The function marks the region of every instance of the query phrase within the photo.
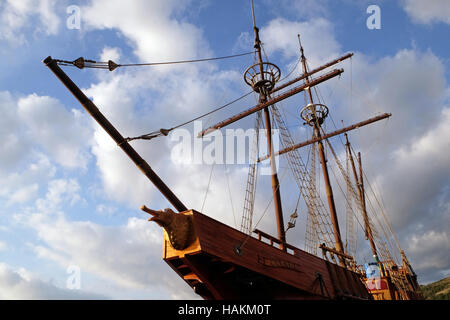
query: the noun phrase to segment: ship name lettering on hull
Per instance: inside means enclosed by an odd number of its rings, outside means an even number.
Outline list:
[[[259,263],[265,266],[277,268],[283,268],[293,270],[301,273],[301,269],[299,265],[288,261],[282,260],[277,259],[279,260],[272,259],[258,255],[258,263]]]

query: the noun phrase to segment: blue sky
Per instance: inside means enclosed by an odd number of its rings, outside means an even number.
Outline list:
[[[229,55],[253,50],[250,1],[139,1],[105,1],[1,0],[0,5],[0,96],[2,145],[0,151],[0,298],[107,298],[162,299],[195,298],[191,290],[161,260],[161,232],[138,208],[142,203],[157,210],[169,205],[92,120],[41,61],[48,56],[59,59],[73,60],[81,56],[99,61],[111,59],[120,63],[169,61]],[[271,61],[279,65],[284,76],[294,66],[298,56],[297,32],[301,34],[310,68],[348,52],[355,52],[354,58],[339,65],[346,70],[341,78],[321,87],[321,92],[332,109],[334,121],[345,119],[347,124],[365,119],[380,112],[391,112],[393,116],[386,125],[378,124],[354,134],[354,145],[367,155],[367,173],[381,190],[389,218],[422,284],[450,275],[450,192],[448,184],[450,176],[449,41],[450,5],[437,0],[363,1],[255,0],[256,23],[260,28],[265,50]],[[140,68],[120,68],[115,71],[64,69],[126,137],[178,124],[248,92],[241,73],[252,63],[251,55],[239,58],[199,64]],[[132,143],[188,207],[199,210],[202,205],[211,166],[173,164],[170,155],[175,143],[168,138]],[[246,167],[237,165],[229,167],[233,204],[231,209],[223,167],[217,168],[204,212],[232,226],[242,211]],[[204,120],[205,127],[255,104],[254,98],[250,97]],[[368,30],[366,8],[373,3],[381,8],[381,30]],[[81,289],[67,290],[67,268],[72,265],[80,266]],[[81,29],[68,29],[66,24],[70,4],[80,7]],[[283,103],[282,107],[295,115],[303,101],[303,96]],[[296,205],[297,192],[285,192],[286,212]],[[249,128],[253,118],[234,123],[232,128]],[[269,232],[275,232],[269,214],[261,223]],[[302,248],[303,235],[291,235],[290,241]],[[306,139],[304,130],[293,130],[298,139]],[[270,188],[261,188],[261,199],[270,195]],[[364,248],[360,261],[366,262],[368,249]],[[292,181],[286,181],[286,190],[291,190]],[[271,183],[261,180],[261,187]],[[264,210],[265,202],[256,209]]]

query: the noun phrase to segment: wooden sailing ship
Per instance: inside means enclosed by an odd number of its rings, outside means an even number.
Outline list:
[[[342,73],[344,69],[336,69],[314,78],[312,76],[352,56],[348,54],[312,70],[308,69],[307,61],[299,36],[300,57],[303,73],[290,81],[279,84],[281,70],[274,64],[263,60],[261,43],[252,7],[255,40],[254,44],[256,63],[248,68],[244,75],[245,81],[259,97],[258,104],[201,132],[201,137],[250,115],[256,115],[256,127],[258,131],[264,122],[267,140],[267,155],[250,164],[241,231],[233,228],[195,210],[189,210],[105,117],[94,104],[75,84],[58,65],[71,64],[81,68],[94,62],[80,58],[72,62],[47,58],[43,61],[73,94],[87,111],[106,131],[118,145],[153,183],[178,212],[167,209],[163,211],[150,209],[144,206],[140,208],[153,216],[149,220],[158,223],[163,229],[163,260],[203,299],[333,299],[392,300],[421,299],[417,277],[395,238],[401,254],[401,263],[395,262],[381,233],[377,231],[374,219],[368,213],[360,153],[357,158],[359,173],[354,159],[354,153],[346,132],[389,117],[391,114],[384,114],[332,132],[325,132],[322,126],[328,115],[328,107],[320,101],[315,101],[313,93],[315,86]],[[373,256],[373,261],[364,267],[358,264],[348,242],[343,244],[333,192],[330,180],[325,151],[327,147],[335,159],[363,222],[365,235]],[[299,192],[305,203],[308,213],[308,224],[306,230],[306,248],[302,250],[287,242],[280,188],[275,157],[285,156],[298,187],[294,192]],[[274,236],[255,228],[252,223],[258,162],[270,160],[273,198],[278,235]],[[295,144],[276,103],[301,92],[305,92],[307,103],[300,113],[305,125],[312,129],[312,137],[304,142]],[[345,134],[346,142],[347,164],[351,164],[351,174],[348,166],[344,169],[328,139],[339,134]],[[319,157],[328,206],[325,206],[316,187],[315,160],[316,153]],[[313,165],[309,170],[302,161],[298,149],[310,145],[312,149]],[[275,152],[273,147],[272,130],[276,127],[280,130],[283,149]],[[294,227],[297,216],[296,210],[287,225],[287,229]],[[102,65],[111,71],[120,66],[110,61]],[[387,220],[385,227],[392,232]],[[301,85],[290,87],[302,81]]]

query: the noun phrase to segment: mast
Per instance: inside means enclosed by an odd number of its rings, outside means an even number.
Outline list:
[[[366,206],[365,195],[363,177],[362,167],[361,154],[362,153],[358,152],[358,162],[360,174],[359,173],[360,183],[360,190],[362,202],[362,206],[365,217],[365,220],[368,237],[373,255],[376,261],[378,262],[378,256],[376,246],[373,237],[372,229],[371,228],[367,213]]]
[[[384,266],[380,261],[378,255],[373,235],[372,227],[371,227],[366,208],[365,196],[363,174],[361,156],[361,152],[358,152],[359,177],[359,180],[357,173],[351,149],[351,146],[347,135],[345,132],[346,141],[346,145],[354,176],[357,187],[358,195],[360,199],[361,207],[363,216],[365,233],[365,239],[369,241],[373,257],[376,263],[378,263],[380,267],[383,277],[386,273]]]
[[[340,265],[344,267],[346,266],[345,260],[342,256],[344,252],[337,215],[332,188],[330,182],[328,170],[326,162],[327,162],[321,137],[321,125],[328,113],[328,109],[326,106],[319,104],[314,104],[311,88],[307,86],[306,90],[309,99],[309,103],[302,111],[302,118],[306,120],[307,124],[311,125],[313,128],[318,141],[317,140],[321,165],[323,173],[328,203],[330,211],[330,215],[336,244],[336,250],[340,253],[339,256]],[[303,48],[300,39],[300,34],[298,36],[301,54],[301,58],[303,73],[307,74],[306,58],[305,57]],[[305,85],[309,84],[309,75],[304,78]]]
[[[280,187],[274,155],[272,141],[272,130],[270,118],[270,112],[267,105],[264,109],[264,116],[268,149],[268,153],[270,160],[272,184],[272,189],[275,211],[277,225],[278,237],[280,241],[280,249],[286,250],[285,246],[286,240],[280,191]],[[251,1],[253,23],[253,27],[255,36],[255,42],[254,47],[257,53],[259,73],[254,74],[256,82],[252,82],[253,89],[259,93],[259,104],[265,104],[268,100],[269,93],[273,88],[275,82],[274,79],[266,79],[265,74],[267,74],[267,67],[271,67],[271,64],[263,63],[261,51],[261,42],[259,36],[259,29],[256,27],[255,20],[253,1]]]
[[[362,172],[361,157],[360,153],[358,153],[359,175],[359,179],[358,177],[350,145],[347,134],[345,134],[346,140],[346,145],[356,185],[357,185],[357,190],[360,200],[363,217],[364,222],[365,236],[366,240],[369,240],[370,245],[373,256],[378,263],[378,256],[376,246],[374,242],[371,227],[370,225],[366,208],[365,197]]]
[[[367,227],[368,236],[371,248],[375,262],[377,262],[380,267],[382,275],[386,277],[386,272],[385,268],[383,264],[379,259],[375,243],[374,241],[372,229],[367,215],[365,199],[364,183],[363,178],[362,163],[361,158],[361,154],[362,153],[358,152],[358,160],[360,175],[360,184],[362,199],[362,204],[365,216],[365,220],[367,224],[366,229]]]

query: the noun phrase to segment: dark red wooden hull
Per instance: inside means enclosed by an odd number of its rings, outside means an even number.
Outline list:
[[[192,215],[196,239],[190,246],[183,250],[175,250],[169,240],[168,235],[164,231],[164,239],[163,258],[194,290],[198,294],[205,299],[357,299],[372,299],[358,274],[291,246],[287,252],[232,228],[198,212],[191,210],[179,214]]]

